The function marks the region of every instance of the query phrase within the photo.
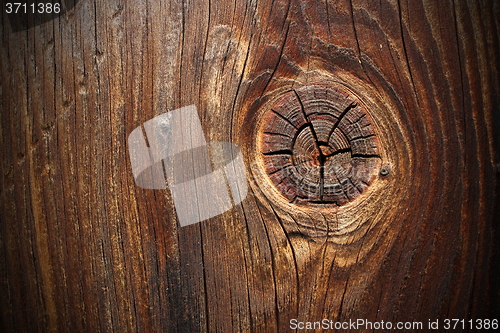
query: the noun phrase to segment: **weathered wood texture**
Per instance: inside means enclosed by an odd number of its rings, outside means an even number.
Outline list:
[[[6,13],[0,14],[1,61],[0,112],[1,191],[0,232],[0,331],[125,332],[287,332],[292,317],[303,321],[365,319],[372,321],[422,321],[450,318],[498,318],[500,293],[499,281],[500,191],[499,1],[295,0],[103,1],[82,0],[66,15],[27,30],[12,33]],[[262,155],[257,148],[257,134],[265,109],[281,94],[311,82],[327,82],[342,86],[363,102],[374,123],[381,163],[391,169],[389,175],[376,177],[365,193],[336,209],[296,206],[284,200],[262,170]],[[134,182],[127,152],[127,135],[136,127],[158,114],[191,104],[197,106],[208,141],[231,141],[243,147],[250,193],[240,206],[208,221],[180,228],[169,191],[140,189]]]

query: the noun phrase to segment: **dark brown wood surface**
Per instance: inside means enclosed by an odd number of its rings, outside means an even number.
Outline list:
[[[426,329],[429,320],[460,319],[499,319],[500,124],[499,35],[500,1],[296,0],[102,1],[82,0],[64,16],[14,33],[4,9],[0,18],[1,58],[0,111],[0,332],[289,332],[291,319],[302,321],[365,319],[374,322],[422,322]],[[288,203],[273,187],[262,168],[262,156],[257,143],[263,113],[281,94],[314,82],[325,82],[345,88],[368,110],[376,133],[381,163],[390,173],[376,178],[364,193],[340,208],[312,208]],[[208,141],[231,141],[243,149],[250,193],[242,204],[223,214],[200,223],[180,228],[169,190],[143,190],[134,183],[127,148],[127,136],[136,127],[160,113],[195,103]]]

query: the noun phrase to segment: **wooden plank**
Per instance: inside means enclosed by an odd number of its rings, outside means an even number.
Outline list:
[[[0,111],[0,295],[0,330],[4,332],[31,331],[289,332],[291,320],[306,321],[364,319],[374,322],[423,322],[449,319],[498,319],[500,291],[496,268],[500,262],[500,186],[499,3],[492,1],[300,0],[250,1],[122,1],[80,0],[61,17],[15,32],[3,7],[0,25],[1,50]],[[126,140],[131,131],[156,115],[195,103],[207,142],[233,142],[242,148],[250,193],[240,205],[206,221],[180,228],[171,191],[143,189],[134,184]],[[294,130],[278,114],[309,116],[303,105],[270,111],[285,96],[304,92],[312,82],[343,90],[370,118],[370,129],[349,124],[365,124],[358,115],[336,129],[335,138],[362,132],[378,150],[369,157],[376,178],[364,185],[361,194],[337,205],[301,205],[289,201],[279,188],[298,184],[272,184],[273,163],[293,167],[293,151],[286,159],[264,155],[259,148],[260,136],[268,146],[294,146],[293,134],[303,129],[302,119]],[[332,152],[328,142],[314,138],[315,125],[324,138],[336,116],[312,115],[309,135],[326,156]],[[327,97],[311,92],[306,107]],[[264,123],[271,118],[278,126]]]

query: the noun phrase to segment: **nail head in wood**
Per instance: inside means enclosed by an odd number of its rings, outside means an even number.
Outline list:
[[[389,175],[390,173],[390,168],[387,166],[383,166],[380,170],[380,176],[385,177]]]

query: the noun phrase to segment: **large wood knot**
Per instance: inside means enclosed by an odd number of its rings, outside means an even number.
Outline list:
[[[338,88],[320,84],[309,84],[284,93],[265,111],[259,131],[259,149],[262,155],[266,173],[279,191],[289,202],[302,205],[341,206],[353,200],[365,191],[375,178],[378,172],[378,163],[379,155],[376,136],[369,116],[362,106],[346,92]]]

